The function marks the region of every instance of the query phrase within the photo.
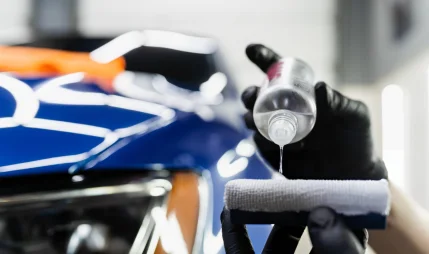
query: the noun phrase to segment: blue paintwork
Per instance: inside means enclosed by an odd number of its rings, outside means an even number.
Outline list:
[[[176,112],[175,120],[163,127],[143,135],[135,135],[119,140],[106,158],[96,163],[98,154],[82,161],[72,162],[59,161],[53,165],[38,167],[28,167],[23,169],[4,172],[0,172],[0,177],[18,177],[33,174],[45,174],[53,172],[67,172],[71,166],[78,165],[81,170],[103,170],[127,168],[132,168],[137,170],[163,167],[171,170],[185,168],[192,168],[198,170],[209,170],[213,188],[213,234],[216,235],[220,230],[219,216],[223,206],[223,193],[226,182],[232,179],[241,178],[258,178],[262,179],[271,178],[272,172],[254,155],[248,158],[249,162],[247,167],[244,171],[227,178],[222,177],[217,170],[217,162],[228,151],[235,148],[240,141],[248,137],[249,133],[244,128],[238,128],[216,116],[212,121],[205,121],[193,112]],[[56,157],[81,154],[89,151],[101,143],[104,138],[78,134],[17,126],[9,128],[0,128],[0,167]],[[69,105],[60,105],[41,102],[36,118],[40,118],[102,127],[111,130],[128,127],[149,120],[156,120],[157,116],[145,113],[105,106]],[[12,116],[16,106],[14,99],[9,92],[0,87],[0,118]],[[271,226],[250,226],[249,231],[256,251],[260,253]],[[70,89],[107,94],[94,84],[81,84],[68,85]],[[21,80],[33,88],[48,79],[44,78],[23,79]],[[238,113],[236,118],[239,122],[241,118]]]

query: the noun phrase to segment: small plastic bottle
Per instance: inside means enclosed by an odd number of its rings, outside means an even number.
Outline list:
[[[314,85],[314,73],[310,66],[298,59],[292,58],[284,58],[270,66],[267,72],[268,78],[267,82],[262,86],[256,101],[254,109],[254,118],[256,126],[262,135],[269,140],[280,146],[281,150],[287,144],[297,142],[307,136],[314,126],[316,117],[316,109]]]

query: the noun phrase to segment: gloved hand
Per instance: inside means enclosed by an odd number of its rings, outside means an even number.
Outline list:
[[[367,106],[361,102],[346,97],[329,87],[324,82],[318,82],[315,87],[317,114],[315,126],[309,135],[301,141],[284,147],[283,174],[290,179],[344,179],[379,180],[388,176],[383,162],[375,157],[373,150],[373,144],[370,127],[370,120]],[[242,100],[249,111],[245,114],[245,121],[248,128],[255,130],[254,139],[262,157],[275,169],[279,169],[279,147],[265,138],[258,132],[254,122],[252,111],[259,91],[259,87],[253,86],[245,90],[242,96]],[[269,48],[259,44],[247,46],[246,52],[249,59],[265,72],[274,63],[278,61],[281,57]]]
[[[378,180],[387,177],[387,172],[383,162],[374,155],[368,108],[362,102],[350,99],[329,87],[324,82],[318,82],[315,87],[317,114],[315,126],[309,135],[301,141],[284,147],[283,173],[288,179],[345,179]],[[346,229],[339,218],[335,217],[331,211],[325,209],[324,213],[320,210],[316,210],[310,215],[309,224],[310,232],[316,253],[364,253],[360,250],[365,248],[365,244],[359,245],[349,244],[356,247],[355,251],[345,249],[341,251],[325,251],[330,249],[322,246],[343,246],[344,242],[351,243],[356,242],[349,239],[354,234],[363,244],[367,234],[365,229],[353,232]],[[255,131],[254,140],[262,157],[275,169],[279,168],[279,147],[262,136],[258,131],[255,125],[252,111],[260,88],[254,86],[247,89],[242,96],[243,103],[249,111],[244,116],[246,124],[249,128]],[[270,235],[265,248],[266,253],[286,253],[295,249],[305,225],[298,227],[282,227],[275,225]],[[249,59],[259,67],[262,71],[266,72],[270,66],[281,58],[277,53],[262,45],[250,45],[246,50]],[[325,218],[325,221],[336,222],[324,224],[327,228],[315,226],[312,222],[320,221],[316,218]],[[234,225],[237,230],[243,232],[240,226]],[[334,238],[328,238],[329,233],[337,236]],[[231,242],[236,242],[243,239],[237,238]],[[336,244],[333,239],[341,240]],[[224,240],[229,241],[227,236]]]
[[[310,237],[313,247],[311,253],[324,254],[364,254],[367,241],[367,235],[363,230],[359,236],[355,235],[348,230],[342,221],[341,217],[337,216],[334,211],[328,208],[317,208],[310,213],[308,223],[308,228]],[[222,234],[224,242],[224,246],[227,254],[248,254],[255,253],[253,249],[245,227],[244,225],[237,225],[231,223],[229,211],[225,209],[221,214],[222,230]],[[297,245],[296,240],[287,236],[290,230],[278,227],[274,227],[272,232],[269,237],[262,252],[264,254],[274,254],[272,253],[290,254],[294,253]]]

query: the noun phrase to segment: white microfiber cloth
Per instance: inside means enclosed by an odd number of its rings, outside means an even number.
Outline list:
[[[227,209],[254,212],[266,212],[273,213],[289,211],[294,212],[309,212],[315,208],[323,206],[332,208],[338,213],[348,216],[363,215],[373,213],[385,216],[389,213],[389,189],[387,180],[372,181],[354,180],[289,180],[285,179],[263,180],[240,179],[227,182],[225,190],[225,204]]]

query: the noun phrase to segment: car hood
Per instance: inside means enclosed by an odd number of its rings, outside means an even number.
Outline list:
[[[19,78],[4,74],[0,74],[0,176],[33,173],[42,173],[68,170],[72,172],[86,166],[96,164],[101,155],[106,156],[112,149],[125,141],[147,134],[172,123],[177,119],[178,112],[164,105],[130,98],[113,93],[108,93],[95,84],[86,81],[83,73],[76,73],[59,77],[27,78]]]

